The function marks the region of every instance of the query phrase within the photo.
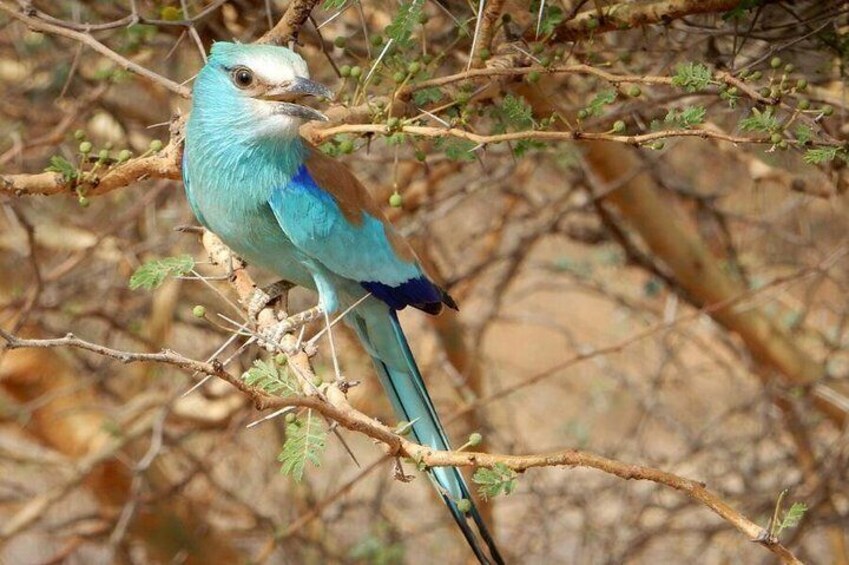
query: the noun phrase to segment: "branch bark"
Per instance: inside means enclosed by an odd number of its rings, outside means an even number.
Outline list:
[[[336,381],[318,385],[318,394],[284,397],[271,396],[260,389],[248,385],[240,378],[229,373],[218,364],[196,361],[173,352],[147,353],[124,352],[94,344],[69,335],[59,339],[24,339],[0,330],[0,336],[6,343],[4,349],[74,347],[90,351],[125,362],[155,362],[169,364],[189,371],[216,376],[233,385],[252,400],[256,407],[276,409],[292,406],[312,409],[349,430],[361,433],[383,444],[392,456],[409,458],[428,467],[449,466],[476,467],[491,467],[499,463],[519,472],[538,467],[577,467],[592,468],[626,480],[647,480],[678,490],[716,514],[750,539],[762,545],[785,563],[796,564],[802,563],[774,537],[706,488],[703,483],[649,467],[622,462],[584,451],[570,450],[528,455],[507,455],[472,452],[451,452],[434,450],[409,441],[389,427],[356,410],[347,400],[346,391]],[[213,263],[231,271],[230,282],[243,304],[247,304],[255,286],[242,261],[231,253],[213,233],[205,232],[202,239]],[[315,381],[309,355],[302,349],[292,349],[288,354],[290,366],[304,378]],[[258,315],[259,324],[272,323],[277,319],[273,309],[267,308]]]
[[[721,12],[726,12],[736,7],[741,2],[738,0],[660,0],[648,3],[622,2],[603,8],[601,14],[594,8],[581,12],[574,18],[559,25],[555,30],[553,36],[553,41],[575,41],[591,37],[600,33],[636,28],[654,24],[667,24],[675,20],[691,15]],[[527,34],[526,39],[533,40],[532,29]]]
[[[281,18],[276,25],[259,39],[256,43],[263,43],[286,46],[291,42],[296,42],[300,28],[304,25],[314,7],[318,4],[318,0],[291,0],[289,5]]]

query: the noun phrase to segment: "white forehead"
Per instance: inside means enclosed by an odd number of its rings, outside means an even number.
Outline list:
[[[218,42],[213,45],[211,55],[211,62],[216,62],[227,68],[231,68],[242,65],[252,69],[264,82],[275,83],[287,81],[296,77],[309,78],[309,72],[305,61],[296,53],[284,47],[256,44],[241,44],[225,42]]]
[[[281,83],[297,77],[305,78],[309,78],[309,72],[305,62],[301,58],[296,59],[284,57],[281,57],[274,53],[269,53],[261,52],[259,53],[253,53],[246,59],[245,64],[255,72],[264,82],[272,84]]]

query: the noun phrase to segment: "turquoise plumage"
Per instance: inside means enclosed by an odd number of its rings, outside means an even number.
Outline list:
[[[187,127],[183,173],[187,197],[196,218],[241,256],[289,281],[318,291],[320,307],[327,313],[339,312],[372,293],[345,317],[371,357],[392,406],[402,420],[413,422],[412,431],[417,442],[440,450],[451,449],[395,312],[410,305],[435,315],[445,305],[456,308],[453,300],[428,277],[410,247],[395,231],[355,177],[304,142],[297,133],[303,120],[324,118],[319,112],[295,103],[305,95],[330,95],[327,89],[309,80],[306,64],[296,53],[281,47],[216,43],[195,84],[193,108]],[[458,499],[472,499],[460,472],[451,468],[434,468],[428,472],[481,563],[504,562],[475,506],[466,515],[457,508]]]

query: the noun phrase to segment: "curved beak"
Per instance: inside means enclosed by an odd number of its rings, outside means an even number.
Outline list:
[[[296,101],[308,96],[333,99],[334,93],[328,87],[306,78],[298,77],[275,86],[263,93],[261,98],[279,102],[274,111],[308,121],[311,120],[326,121],[329,119],[324,114],[312,108],[293,103]]]

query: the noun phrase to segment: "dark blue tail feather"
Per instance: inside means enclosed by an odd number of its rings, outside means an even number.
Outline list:
[[[355,315],[353,325],[363,343],[371,354],[380,380],[394,409],[400,418],[412,423],[412,434],[418,443],[441,450],[450,450],[449,443],[411,352],[395,312],[391,309],[381,308],[382,320],[374,320],[375,312],[365,315],[373,318],[368,320]],[[453,517],[480,563],[501,565],[504,561],[473,500],[461,473],[454,467],[440,467],[427,470]],[[473,503],[471,510],[465,514],[458,509],[457,504],[458,499],[466,499]],[[388,360],[396,360],[391,365]],[[397,361],[403,359],[403,365]]]

